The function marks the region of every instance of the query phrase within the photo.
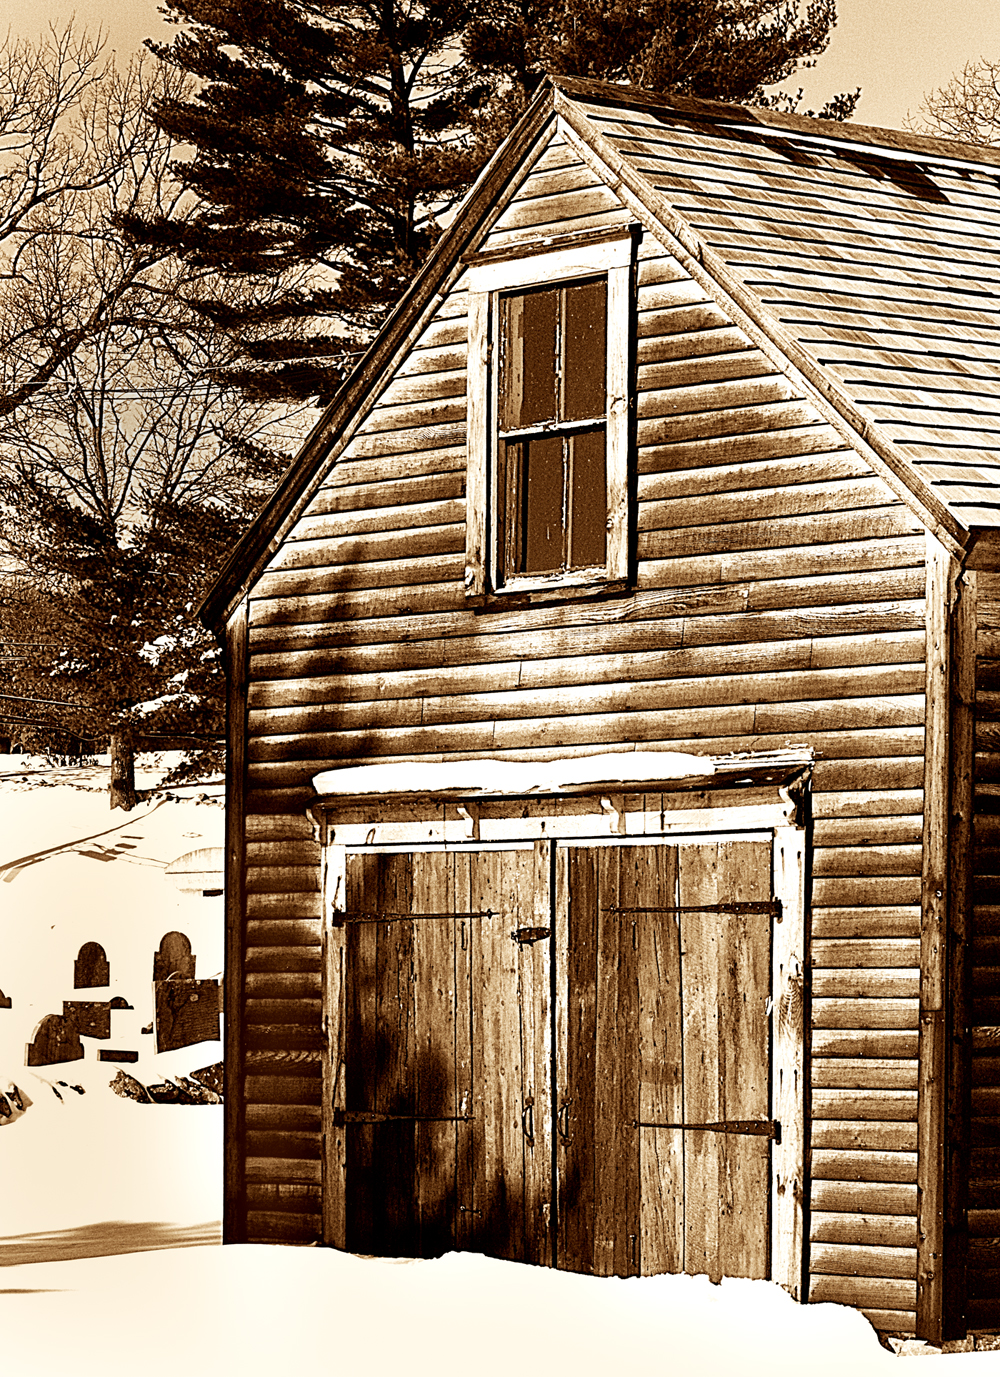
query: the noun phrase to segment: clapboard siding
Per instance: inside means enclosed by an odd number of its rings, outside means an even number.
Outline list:
[[[871,662],[863,643],[848,637],[819,645],[808,639],[763,644],[698,647],[661,651],[621,651],[581,660],[581,654],[541,658],[546,637],[526,636],[525,641],[539,645],[540,658],[486,659],[482,663],[412,669],[405,665],[410,647],[397,657],[387,648],[377,647],[375,653],[343,655],[341,674],[271,680],[253,685],[251,709],[268,711],[275,723],[285,721],[281,714],[296,705],[378,701],[382,696],[390,673],[392,689],[405,699],[415,695],[428,698],[493,689],[531,688],[546,680],[549,686],[620,682],[624,676],[635,682],[674,680],[678,693],[691,675],[706,681],[718,672],[723,655],[730,672],[809,671],[819,659],[825,670]],[[894,821],[842,817],[818,822],[818,841],[825,837],[846,840],[851,835],[865,833],[873,840],[876,826],[893,831],[882,840],[912,841],[912,822],[896,817]],[[908,633],[895,637],[887,635],[880,642],[877,663],[910,666],[923,649],[923,633]],[[654,628],[635,636],[580,637],[596,646],[618,638],[634,644],[658,639]],[[502,644],[493,648],[498,652],[514,648]],[[468,647],[447,646],[452,653]]]
[[[694,619],[666,618],[631,624],[542,628],[536,630],[443,639],[347,645],[336,651],[323,650],[255,655],[256,671],[269,677],[252,686],[252,707],[336,699],[346,701],[371,697],[378,677],[391,670],[402,690],[438,693],[452,667],[466,674],[495,673],[498,681],[511,674],[524,683],[524,676],[551,672],[551,681],[573,682],[580,653],[590,656],[596,668],[624,660],[641,678],[688,674],[718,666],[720,655],[744,655],[748,664],[763,662],[768,656],[793,658],[800,668],[868,663],[874,649],[879,663],[912,663],[923,655],[924,633],[922,627],[922,603],[910,602],[886,606],[855,604],[850,613],[852,625],[881,633],[873,648],[870,635],[824,636],[823,631],[843,626],[843,616],[821,611],[813,617],[770,613]],[[868,815],[908,810],[886,790],[866,811]],[[790,640],[771,639],[789,631],[800,633]],[[743,638],[756,628],[756,639],[747,646]]]
[[[248,800],[246,855],[247,917],[245,935],[244,1026],[245,1054],[247,1234],[254,1241],[311,1242],[318,1238],[321,1205],[317,1169],[321,1152],[319,1089],[321,1082],[321,961],[319,907],[319,850],[303,810],[288,814],[255,812],[252,798]]]
[[[341,536],[355,540],[366,535],[384,538],[387,532],[402,528],[434,527],[460,522],[464,516],[464,505],[458,499],[465,495],[461,485],[450,502],[401,502],[378,510],[333,511],[305,520],[297,527],[294,539],[289,539],[271,567],[288,567],[292,561],[312,564],[316,561],[309,556],[322,552],[329,542],[332,562],[340,562],[340,556],[348,552],[353,558],[358,552],[338,549],[336,537]],[[371,489],[360,486],[351,493],[357,497],[366,492],[371,497]]]
[[[291,822],[309,804],[311,777],[326,766],[391,759],[543,758],[644,745],[709,752],[763,750],[805,740],[817,751],[811,974],[812,989],[813,1299],[847,1299],[898,1333],[914,1329],[916,1210],[916,1079],[925,666],[925,540],[922,526],[796,388],[647,231],[638,250],[636,586],[625,598],[473,611],[464,598],[464,346],[467,310],[460,282],[402,358],[251,592],[249,721],[248,1052],[313,1051],[320,1016],[318,870],[312,839]],[[251,1235],[308,1241],[317,1237],[317,1081],[300,1061],[247,1067]],[[622,223],[631,217],[558,139],[493,223],[483,243],[492,248],[566,228]]]
[[[923,596],[922,552],[917,566],[914,540],[875,540],[861,544],[848,540],[838,545],[755,551],[754,564],[763,577],[748,582],[746,555],[721,553],[683,560],[646,561],[638,567],[639,590],[625,606],[607,605],[591,613],[593,626],[638,620],[655,614],[696,616],[720,613],[818,608],[836,620],[841,606],[859,602],[907,601]],[[300,648],[317,644],[346,644],[353,638],[372,640],[391,638],[398,619],[400,641],[411,642],[410,624],[425,631],[429,624],[416,605],[437,613],[431,625],[437,634],[471,634],[476,623],[455,583],[403,588],[393,597],[343,593],[334,601],[324,596],[254,602],[250,646]],[[567,622],[578,623],[584,615],[579,608],[552,610],[548,618],[542,608],[516,620],[497,613],[497,628],[515,631]],[[645,588],[646,579],[657,581],[659,587]],[[334,610],[342,621],[329,623]],[[767,577],[785,572],[789,577]],[[388,626],[381,619],[394,617]],[[711,582],[698,582],[699,574]]]
[[[559,134],[550,141],[541,159],[522,182],[513,198],[497,217],[483,241],[482,247],[493,249],[536,239],[555,225],[564,233],[570,230],[581,231],[606,228],[626,223],[630,217],[618,198],[597,178],[576,154],[569,150]]]
[[[488,721],[493,724],[519,719],[566,718],[580,714],[684,710],[695,700],[708,711],[717,706],[801,704],[804,716],[817,701],[834,714],[845,699],[844,714],[849,717],[858,697],[859,666],[815,671],[784,668],[799,656],[798,650],[749,653],[750,665],[740,665],[741,656],[733,654],[732,673],[668,679],[653,677],[658,667],[654,662],[623,684],[615,661],[596,664],[593,676],[582,674],[580,666],[555,672],[556,684],[487,691],[495,679],[491,671],[466,670],[481,692],[461,692],[461,683],[453,683],[455,691],[442,697],[422,689],[418,698],[393,685],[397,697],[376,696],[366,702],[322,702],[317,707],[270,707],[262,714],[250,713],[256,751],[269,735],[307,737],[323,749],[329,727],[377,723],[388,727]],[[906,717],[923,687],[923,665],[880,666],[880,672],[870,676],[865,699],[877,703],[887,721],[893,711]],[[833,873],[844,852],[837,846],[816,873]],[[765,713],[762,705],[751,710],[759,718]],[[914,860],[919,870],[919,845]],[[742,668],[762,671],[739,673]],[[774,668],[766,673],[768,660]]]

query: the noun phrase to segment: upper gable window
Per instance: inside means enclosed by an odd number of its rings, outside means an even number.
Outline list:
[[[518,577],[606,565],[606,428],[607,282],[599,278],[501,296],[498,313],[499,375],[497,469],[500,582]]]
[[[628,541],[627,464],[631,236],[549,253],[476,264],[468,270],[470,287],[467,527],[468,533],[466,587],[471,594],[605,586],[626,578]]]

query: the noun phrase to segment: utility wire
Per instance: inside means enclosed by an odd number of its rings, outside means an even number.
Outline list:
[[[0,694],[0,700],[19,702],[26,702],[34,704],[56,706],[87,712],[94,712],[93,708],[59,700],[50,700],[39,698],[23,696]]]
[[[0,723],[6,724],[11,723],[35,727],[47,732],[54,732],[85,741],[96,741],[102,738],[85,734],[74,730],[47,723],[0,713]]]

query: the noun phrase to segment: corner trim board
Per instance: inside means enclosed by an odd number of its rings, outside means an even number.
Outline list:
[[[242,599],[225,627],[225,649],[227,673],[227,721],[225,890],[224,1115],[225,1134],[223,1156],[223,1242],[246,1242],[247,1228],[245,1163],[246,1153],[246,1118],[243,1092],[244,1034],[244,972],[246,895],[245,838],[247,781],[247,740],[249,636],[248,599]]]
[[[923,851],[921,887],[921,962],[919,1027],[918,1098],[917,1221],[918,1230],[916,1336],[934,1343],[941,1343],[943,1316],[943,1198],[945,1094],[946,1090],[945,983],[948,915],[950,646],[948,597],[954,562],[947,549],[928,532],[926,572],[926,680]]]

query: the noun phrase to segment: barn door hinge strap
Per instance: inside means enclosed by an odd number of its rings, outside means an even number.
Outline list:
[[[521,945],[533,943],[551,937],[552,927],[521,927],[510,932],[511,940]]]
[[[479,918],[489,919],[499,915],[498,911],[488,909],[466,912],[427,912],[340,911],[334,912],[331,921],[332,926],[339,927],[351,924],[437,919],[457,920]]]
[[[394,1122],[471,1122],[474,1116],[470,1115],[447,1116],[359,1111],[346,1111],[338,1109],[334,1111],[334,1124],[339,1127],[351,1124],[378,1124]]]
[[[766,915],[774,917],[780,922],[782,911],[781,900],[773,899],[768,901],[736,901],[707,905],[665,906],[615,906],[604,908],[601,912],[624,914],[667,913],[721,913],[739,915]]]
[[[781,1122],[774,1120],[726,1120],[704,1123],[693,1123],[637,1122],[635,1127],[647,1129],[665,1129],[712,1132],[728,1134],[765,1137],[780,1143]]]

